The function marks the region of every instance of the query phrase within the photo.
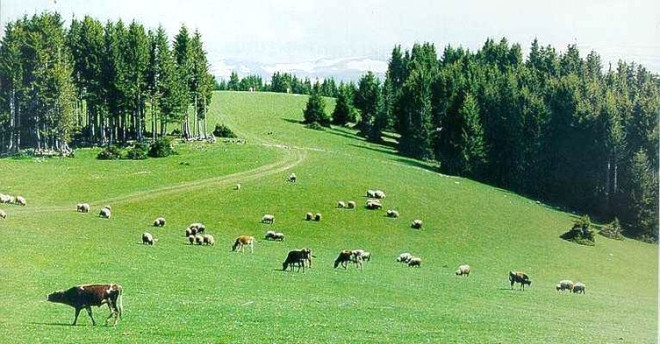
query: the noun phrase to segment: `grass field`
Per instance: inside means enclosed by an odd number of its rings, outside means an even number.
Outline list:
[[[350,129],[310,130],[299,124],[307,97],[280,94],[232,92],[215,94],[209,125],[225,123],[248,143],[193,143],[176,145],[179,155],[143,161],[96,161],[97,149],[79,150],[74,159],[0,159],[0,193],[25,196],[28,206],[0,205],[9,215],[0,224],[4,239],[0,243],[0,342],[25,343],[517,343],[655,343],[658,339],[658,246],[630,240],[614,241],[599,236],[595,247],[583,247],[560,240],[558,236],[570,228],[576,217],[509,192],[460,178],[438,174],[426,163],[399,157],[390,147],[366,143]],[[48,293],[80,283],[120,283],[124,290],[124,314],[117,327],[93,326],[84,311],[73,328],[73,308],[44,301]],[[331,265],[340,250],[357,248],[372,251],[373,259],[360,271],[353,267],[334,270]],[[288,250],[310,246],[315,256],[312,269],[301,272],[280,271]],[[217,241],[214,247],[188,245],[183,233],[187,224],[202,221]],[[384,212],[364,209],[366,189],[382,189],[387,193],[383,208],[399,210],[401,218],[387,219]],[[534,282],[525,291],[511,290],[507,278],[509,269],[526,271]],[[230,252],[234,237],[245,233],[257,237],[254,254]],[[559,293],[553,288],[560,279],[580,280],[588,287],[585,295]],[[421,268],[409,268],[394,261],[400,252],[410,252],[424,259]],[[284,242],[271,242],[261,239],[269,228],[287,234]],[[453,275],[457,265],[469,263],[474,271],[468,278]],[[140,236],[146,230],[160,240],[153,246],[141,245]],[[112,219],[97,218],[99,206],[112,204]],[[338,200],[358,202],[357,210],[336,209]],[[91,214],[75,213],[75,203],[91,202]],[[323,213],[321,222],[306,222],[303,218],[307,211]],[[164,228],[151,228],[152,220],[162,214],[168,221]],[[264,213],[276,214],[274,226],[258,223]],[[424,219],[424,229],[418,232],[408,227],[414,218]],[[96,322],[102,324],[108,307],[94,309]],[[284,182],[292,171],[299,177],[296,183]],[[232,190],[236,182],[243,185],[239,191]]]

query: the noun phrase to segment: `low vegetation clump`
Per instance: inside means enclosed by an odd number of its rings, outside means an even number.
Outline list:
[[[223,124],[216,124],[215,128],[213,132],[213,135],[217,137],[228,138],[236,138],[237,136],[229,127]]]
[[[166,138],[162,138],[157,140],[150,146],[148,154],[151,157],[166,157],[170,155],[175,154],[171,140],[172,139]]]
[[[604,228],[600,231],[600,234],[606,237],[613,239],[619,240],[623,240],[624,238],[622,233],[622,229],[620,224],[618,218],[615,218],[615,220],[609,224]]]
[[[591,227],[591,223],[590,219],[588,215],[585,215],[576,220],[571,230],[561,235],[561,238],[565,240],[574,242],[581,245],[594,246],[595,244],[595,238],[594,236],[595,232]]]
[[[115,145],[111,145],[102,150],[97,156],[97,159],[102,160],[118,160],[123,158],[124,154],[124,153],[121,148]]]

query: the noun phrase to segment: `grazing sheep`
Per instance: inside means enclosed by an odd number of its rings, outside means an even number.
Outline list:
[[[411,254],[406,252],[407,253],[401,253],[396,259],[397,262],[406,263],[408,263],[413,256]]]
[[[7,195],[0,193],[0,203],[9,203],[9,195]]]
[[[269,230],[265,233],[264,238],[265,239],[267,240],[272,238],[275,233],[275,231]]]
[[[241,184],[239,183],[237,183],[234,188],[234,190],[240,190],[241,188]]]
[[[292,173],[287,177],[287,181],[290,182],[295,183],[297,179],[296,175],[294,174],[296,173]]]
[[[382,204],[378,201],[372,200],[370,200],[366,202],[366,208],[372,210],[382,209]]]
[[[106,205],[102,208],[107,208],[107,209],[111,210],[111,206],[110,205]]]
[[[198,245],[202,245],[204,243],[204,239],[202,235],[198,234],[194,236],[195,240],[195,243]]]
[[[322,215],[320,213],[316,213],[314,217],[314,221],[321,221]]]
[[[419,267],[421,267],[421,262],[422,262],[421,258],[415,257],[411,257],[409,261],[408,262],[408,266],[410,267],[414,266]]]
[[[26,201],[24,197],[20,196],[16,196],[15,200],[16,204],[23,206],[26,206]]]
[[[191,231],[193,234],[197,234],[201,233],[205,231],[205,227],[203,224],[199,223],[193,223],[188,226],[188,227]]]
[[[244,254],[245,250],[245,246],[249,246],[250,248],[251,253],[253,253],[253,251],[254,237],[250,236],[243,235],[236,238],[235,242],[232,247],[232,251],[236,251],[241,250]]]
[[[367,190],[366,195],[367,198],[376,198],[375,193],[377,192],[374,190]]]
[[[371,253],[367,251],[365,251],[361,249],[352,250],[354,259],[358,259],[362,261],[370,261],[371,257]]]
[[[382,199],[386,197],[384,192],[380,190],[376,190],[374,193],[375,198]]]
[[[573,287],[572,291],[575,293],[581,294],[586,293],[586,287],[584,283],[580,282],[576,282]]]
[[[422,220],[416,219],[411,224],[411,228],[416,229],[421,229],[423,224]]]
[[[305,216],[305,218],[307,221],[311,221],[313,218],[313,214],[311,212],[307,212]]]
[[[347,204],[347,208],[350,209],[355,209],[356,207],[356,202],[354,201],[348,201]]]
[[[193,245],[195,243],[196,239],[195,235],[188,235],[187,237],[191,245]]]
[[[196,229],[186,228],[185,231],[185,235],[186,237],[193,236],[197,234]]]
[[[386,215],[387,217],[394,218],[398,218],[399,216],[399,212],[395,210],[387,210]]]
[[[346,208],[346,203],[342,201],[338,201],[337,206],[339,208]]]
[[[0,217],[4,219],[6,219],[7,215],[7,213],[3,210],[0,209]]]
[[[556,290],[559,291],[564,291],[566,290],[573,291],[574,287],[574,285],[573,281],[569,280],[561,280],[556,286]]]
[[[269,224],[273,224],[274,222],[274,215],[270,214],[267,214],[263,216],[261,220],[261,223]]]
[[[154,245],[154,243],[159,239],[155,239],[150,233],[146,232],[142,234],[142,242],[143,244]]]
[[[357,267],[361,269],[362,267],[362,261],[359,259],[355,258],[355,256],[351,250],[342,250],[336,259],[334,263],[334,267],[335,269],[340,265],[346,269],[349,262],[351,262],[355,263]]]
[[[99,213],[99,217],[105,218],[108,219],[111,217],[111,211],[109,208],[105,207],[103,209],[102,207]]]
[[[76,206],[76,210],[77,212],[88,213],[90,210],[90,205],[87,203],[78,203]]]
[[[161,217],[159,217],[154,220],[153,225],[155,227],[161,227],[165,226],[166,220],[165,222],[165,218]]]
[[[460,276],[463,275],[470,277],[469,276],[471,270],[470,266],[466,264],[464,264],[459,266],[455,273]]]
[[[203,243],[207,245],[213,246],[215,245],[215,241],[213,236],[209,234],[204,234],[203,237]]]
[[[270,231],[267,231],[264,238],[267,240],[276,240],[283,241],[284,239],[284,234],[280,232],[276,232],[272,231],[268,230]]]

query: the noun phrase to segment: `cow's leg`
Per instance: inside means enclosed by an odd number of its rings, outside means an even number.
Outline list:
[[[115,316],[115,326],[117,321],[118,310],[116,304],[111,300],[109,300],[108,305],[109,309],[111,312],[109,316],[105,319],[105,324],[107,327],[108,321],[111,317]]]
[[[95,321],[93,317],[92,312],[91,306],[87,306],[85,307],[89,316],[92,321],[92,324],[95,325]]]
[[[73,320],[72,326],[75,326],[77,322],[78,317],[81,310],[81,308],[77,308],[75,309],[75,313],[74,322]]]
[[[510,280],[511,288],[512,290],[514,287],[514,282],[515,284],[514,280]]]

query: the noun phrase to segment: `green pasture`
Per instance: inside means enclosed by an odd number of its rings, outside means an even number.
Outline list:
[[[390,146],[366,143],[352,129],[338,128],[316,131],[299,124],[307,97],[281,94],[225,92],[215,94],[208,127],[223,122],[247,142],[176,143],[177,156],[141,161],[96,161],[97,149],[80,149],[74,158],[0,159],[0,193],[25,196],[28,206],[0,205],[9,215],[0,221],[0,306],[0,343],[560,343],[656,343],[658,339],[658,246],[630,240],[617,241],[598,236],[595,247],[577,246],[558,237],[569,229],[578,214],[565,213],[507,191],[465,179],[437,173],[432,165],[398,156]],[[102,325],[108,308],[93,308],[97,324],[94,328],[84,310],[73,328],[73,308],[45,301],[47,293],[79,284],[115,282],[123,286],[124,315],[116,327]],[[332,264],[340,250],[360,248],[372,252],[373,259],[362,268],[333,269]],[[313,267],[302,272],[280,271],[288,250],[309,246],[314,254]],[[216,241],[215,247],[189,245],[183,233],[188,223],[203,222]],[[382,189],[387,195],[382,212],[364,209],[366,189]],[[234,237],[245,234],[257,237],[253,254],[230,252]],[[533,284],[524,291],[509,288],[508,270],[525,270]],[[586,283],[586,295],[559,293],[553,287],[563,278]],[[410,268],[394,261],[404,251],[424,259],[421,268]],[[263,234],[268,230],[282,231],[287,237],[283,242],[264,241]],[[468,278],[454,275],[457,265],[468,263],[474,270]],[[141,245],[140,236],[147,230],[160,240],[153,246]],[[93,204],[89,215],[75,212],[78,201]],[[97,217],[100,206],[112,205],[111,219]],[[336,202],[357,201],[356,210],[337,209]],[[161,215],[168,219],[165,228],[152,228],[152,220]],[[322,213],[321,222],[305,222],[305,212]],[[273,225],[260,224],[260,217],[269,212],[277,217]],[[424,220],[423,230],[412,230],[409,223],[416,218]],[[385,209],[397,209],[401,215],[397,220],[385,217]],[[284,181],[292,171],[299,177],[295,184]]]

